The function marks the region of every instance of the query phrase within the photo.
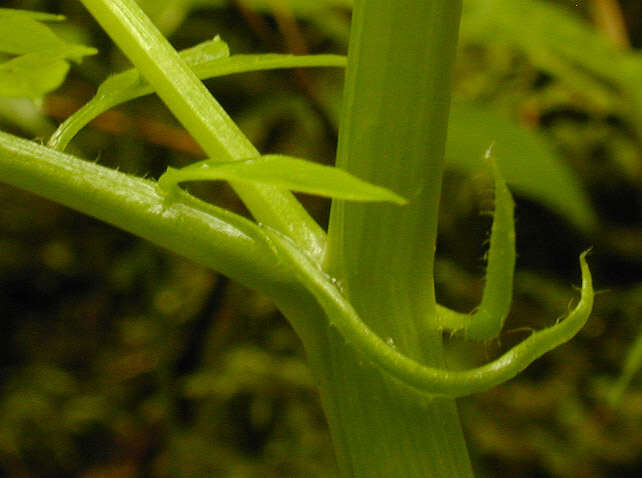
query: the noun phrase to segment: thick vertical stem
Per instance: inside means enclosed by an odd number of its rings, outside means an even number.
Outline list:
[[[442,365],[442,342],[434,322],[435,310],[433,264],[451,82],[461,5],[461,0],[356,0],[354,11],[337,165],[365,179],[386,186],[412,200],[407,207],[337,203],[332,210],[327,268],[337,277],[362,318],[383,338],[406,354],[430,365]],[[400,385],[363,362],[333,330],[329,330],[317,356],[310,352],[312,364],[321,377],[322,396],[337,450],[339,465],[345,477],[471,477],[472,473],[454,401],[432,400]]]

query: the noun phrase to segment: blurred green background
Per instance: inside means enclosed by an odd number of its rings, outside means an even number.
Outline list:
[[[516,195],[518,260],[513,311],[498,342],[470,344],[447,338],[452,366],[481,363],[564,314],[579,282],[578,254],[592,245],[590,260],[599,294],[591,321],[577,339],[544,357],[507,385],[458,401],[477,477],[639,477],[642,471],[642,153],[642,3],[638,0],[544,1],[466,0],[448,147],[449,168],[445,178],[436,277],[441,303],[469,311],[480,298],[492,192],[478,160],[491,141]],[[0,306],[3,313],[0,338],[0,477],[32,478],[229,477],[336,477],[330,439],[299,341],[269,299],[111,227],[5,185],[0,186]],[[178,49],[221,35],[234,52],[346,53],[351,0],[139,0]],[[244,74],[207,81],[208,86],[262,153],[277,152],[331,163],[335,149],[343,72],[334,68]],[[104,115],[76,137],[70,152],[132,174],[158,177],[168,165],[182,166],[203,156],[156,97],[145,97]],[[128,62],[76,1],[9,0],[1,6],[63,13],[69,21],[51,26],[60,35],[99,48],[100,54],[74,66],[65,84],[36,106],[24,100],[0,99],[0,128],[25,137],[46,140],[57,124],[88,100],[109,73],[127,68]],[[195,184],[189,189],[203,198],[237,211],[244,209],[225,184]],[[325,226],[329,207],[326,201],[301,197],[308,208]]]

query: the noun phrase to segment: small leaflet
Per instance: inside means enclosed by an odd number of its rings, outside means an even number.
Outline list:
[[[48,27],[38,20],[57,21],[63,18],[59,16],[11,9],[0,9],[0,57],[5,60],[0,65],[0,96],[37,98],[59,87],[64,80],[69,69],[69,61],[79,61],[83,56],[95,54],[97,50],[85,46],[68,42],[60,38]]]

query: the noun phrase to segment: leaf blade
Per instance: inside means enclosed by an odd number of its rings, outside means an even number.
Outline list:
[[[29,53],[0,64],[0,96],[11,97],[22,97],[35,98],[55,89],[63,82],[69,69],[69,64],[65,61],[58,58],[36,53]]]
[[[179,170],[170,168],[158,181],[162,188],[169,189],[184,181],[205,180],[224,180],[232,182],[244,182],[268,184],[297,192],[353,201],[376,202],[390,202],[401,205],[408,203],[405,199],[389,190],[366,182],[340,169],[284,155],[264,155],[264,156],[237,161],[224,162],[209,160],[198,162]]]
[[[0,96],[36,98],[59,87],[68,72],[70,60],[78,60],[83,56],[95,54],[97,50],[81,45],[67,42],[59,37],[37,19],[50,20],[59,20],[59,16],[52,16],[47,14],[39,15],[35,12],[0,9],[0,53],[10,58],[0,64]]]
[[[506,318],[510,311],[513,294],[513,283],[516,255],[514,216],[514,201],[492,153],[492,145],[486,152],[484,161],[489,162],[493,172],[495,203],[486,270],[486,281],[481,302],[477,310],[469,314],[463,314],[437,305],[437,315],[442,327],[453,332],[463,330],[465,340],[487,341],[498,337],[503,327]]]

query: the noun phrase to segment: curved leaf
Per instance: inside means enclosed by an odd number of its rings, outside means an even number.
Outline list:
[[[452,333],[462,329],[466,339],[482,341],[493,339],[498,336],[503,327],[505,319],[510,311],[513,293],[513,279],[516,259],[514,217],[514,202],[507,186],[491,153],[491,147],[486,151],[485,160],[491,162],[495,187],[495,204],[486,272],[486,282],[481,302],[477,310],[469,314],[462,314],[438,305],[437,310],[437,316],[443,328],[451,329]]]
[[[181,56],[200,79],[212,78],[237,73],[274,69],[300,67],[345,66],[345,57],[334,55],[309,55],[301,56],[276,54],[242,55],[229,56],[228,45],[217,35],[215,38],[180,52]],[[141,77],[137,70],[131,69],[110,77],[101,84],[95,96],[81,108],[61,124],[48,141],[48,146],[58,150],[63,151],[76,134],[91,121],[106,111],[122,103],[154,92],[153,88]]]

